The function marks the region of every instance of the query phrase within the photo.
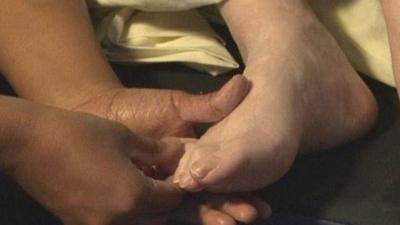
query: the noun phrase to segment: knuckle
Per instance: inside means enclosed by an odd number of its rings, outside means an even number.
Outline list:
[[[180,111],[182,103],[184,97],[187,94],[182,91],[170,91],[169,94],[169,99],[170,103],[173,108],[175,114],[179,115],[181,113]]]
[[[212,94],[209,94],[208,102],[209,106],[212,111],[213,114],[219,118],[222,118],[226,116],[228,112],[226,112],[223,108],[219,107],[220,105],[220,99],[218,97],[215,93],[210,93]]]

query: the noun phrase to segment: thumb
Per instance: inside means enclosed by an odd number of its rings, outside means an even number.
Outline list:
[[[223,86],[219,91],[203,95],[193,95],[182,92],[174,92],[173,98],[175,106],[182,120],[194,122],[215,122],[222,119],[233,111],[247,95],[249,88],[249,81],[244,76],[236,75]]]

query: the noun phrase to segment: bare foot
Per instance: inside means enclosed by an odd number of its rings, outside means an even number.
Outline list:
[[[104,118],[120,122],[132,130],[138,133],[156,138],[160,138],[170,136],[177,136],[182,137],[193,136],[192,122],[212,122],[221,120],[227,115],[241,102],[248,92],[249,82],[242,76],[235,76],[220,90],[214,93],[203,95],[190,95],[181,91],[146,89],[131,89],[125,88],[111,89],[107,91],[91,97],[87,100],[76,104],[73,108],[74,111],[81,111],[91,113]]]
[[[280,36],[281,44],[277,43],[274,47],[263,50],[263,46],[248,55],[247,66],[244,75],[251,81],[253,86],[245,100],[227,117],[213,127],[199,140],[186,145],[186,151],[173,180],[188,191],[198,191],[203,189],[216,192],[248,191],[266,186],[276,181],[288,171],[298,152],[308,152],[332,147],[354,139],[366,133],[373,124],[377,113],[376,103],[372,94],[349,63],[336,42],[320,23],[315,18],[300,37],[300,41]]]

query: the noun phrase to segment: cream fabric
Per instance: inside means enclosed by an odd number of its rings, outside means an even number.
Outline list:
[[[179,11],[191,9],[202,6],[220,3],[223,0],[87,0],[90,6],[111,7],[128,7],[144,11],[154,11],[158,12],[167,11]]]
[[[211,28],[203,17],[195,10],[180,11],[181,10],[219,2],[221,0],[196,0],[192,1],[174,0],[151,0],[146,1],[140,0],[121,1],[117,0],[96,0],[96,2],[91,1],[90,6],[95,7],[100,5],[118,7],[117,9],[106,10],[97,8],[97,17],[100,17],[100,21],[97,26],[97,31],[98,37],[105,48],[106,53],[112,61],[123,62],[153,63],[164,62],[179,62],[196,69],[207,72],[213,75],[217,75],[239,67],[239,65],[233,58],[226,49],[223,41]],[[139,11],[135,8],[143,10],[152,11],[152,12]],[[163,11],[174,10],[174,13]]]
[[[328,29],[339,43],[354,67],[359,71],[373,78],[391,86],[395,86],[390,50],[385,22],[382,9],[379,0],[310,0],[311,6],[321,21]],[[203,15],[210,19],[214,20],[219,18],[216,11],[211,9],[203,10]]]
[[[390,50],[385,22],[382,9],[378,0],[311,0],[314,10],[322,21],[335,37],[347,55],[349,59],[357,70],[391,86],[395,86]]]
[[[181,62],[200,70],[203,70],[215,75],[238,67],[238,65],[224,48],[222,40],[215,34],[204,19],[195,11],[175,12],[183,10],[216,3],[222,0],[88,0],[92,6],[117,7],[117,9],[109,10],[102,18],[97,30],[99,38],[107,49],[107,53],[113,61],[145,62]],[[336,38],[355,68],[359,71],[394,87],[394,80],[386,28],[382,11],[378,0],[311,0],[312,7],[321,20]],[[219,16],[210,11],[202,11],[202,15],[215,20]],[[139,12],[134,9],[144,10],[154,12]],[[169,13],[164,11],[176,11]],[[157,13],[153,11],[163,11]]]

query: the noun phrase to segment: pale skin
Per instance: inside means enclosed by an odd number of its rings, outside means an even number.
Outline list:
[[[221,7],[221,11],[241,51],[246,67],[243,75],[252,82],[252,88],[243,102],[228,116],[209,130],[200,140],[188,143],[186,147],[187,151],[177,170],[174,181],[187,191],[207,190],[217,192],[246,191],[264,187],[276,181],[288,171],[297,154],[328,148],[356,138],[367,132],[374,122],[377,112],[374,97],[349,63],[336,42],[320,23],[310,9],[306,1],[278,1],[241,0],[237,1],[226,1]],[[259,35],[252,35],[256,28]],[[257,173],[257,180],[251,175]]]
[[[193,135],[192,122],[210,122],[220,120],[231,112],[247,94],[249,83],[243,76],[236,76],[219,91],[208,95],[194,96],[179,91],[165,90],[159,91],[148,89],[126,89],[116,77],[96,41],[89,19],[85,2],[80,0],[66,1],[39,0],[35,1],[16,0],[4,0],[0,9],[0,24],[2,28],[0,32],[0,69],[21,97],[45,104],[74,111],[87,112],[103,118],[119,122],[136,132],[158,138],[172,136],[189,137]],[[218,224],[222,221],[236,221],[249,222],[260,216],[267,217],[270,213],[270,207],[263,201],[254,197],[243,198],[234,196],[212,197],[205,196],[203,201],[194,205],[192,209],[197,211],[199,220],[193,222],[209,225]],[[37,199],[67,223],[57,210],[52,208],[52,204],[64,204],[60,199],[54,198],[54,203],[47,199]],[[169,168],[164,171],[171,173],[176,163],[169,157]],[[109,221],[92,222],[83,220],[82,224],[108,224]],[[79,187],[71,185],[70,189],[65,189],[70,194]],[[136,222],[135,213],[132,212],[129,218]],[[78,216],[76,211],[72,211],[70,217]],[[154,221],[144,221],[143,224],[155,224]],[[221,202],[222,198],[225,204],[213,204],[213,202]],[[163,217],[156,222],[162,223]],[[34,21],[29,24],[24,21]],[[139,179],[137,186],[141,186]],[[104,214],[111,213],[104,210]],[[100,215],[93,215],[94,219]],[[61,164],[64,159],[60,157]],[[101,192],[102,185],[98,188]]]
[[[243,75],[252,83],[252,88],[243,102],[228,116],[209,130],[199,141],[194,141],[186,145],[186,152],[176,172],[174,181],[188,191],[208,190],[215,192],[247,191],[267,186],[276,181],[288,171],[297,154],[329,148],[359,137],[368,131],[373,124],[377,113],[376,103],[372,94],[349,63],[336,42],[316,18],[306,1],[276,1],[241,0],[237,1],[227,1],[219,7],[242,54],[246,67]],[[255,30],[260,35],[252,35]],[[253,175],[257,173],[257,180]]]
[[[338,46],[309,10],[305,1],[250,1],[240,3],[231,1],[221,7],[221,11],[227,21],[244,57],[247,68],[244,74],[253,84],[253,88],[246,99],[234,112],[207,132],[199,141],[187,145],[188,154],[184,156],[174,180],[182,187],[190,191],[196,191],[204,189],[219,192],[239,191],[256,189],[272,183],[281,177],[289,168],[296,154],[331,147],[358,137],[367,131],[372,124],[376,115],[376,104],[370,92],[358,77],[345,58]],[[398,87],[400,78],[400,2],[393,0],[382,0],[389,35],[394,73]],[[259,35],[251,36],[251,30],[267,34],[260,40]],[[281,48],[275,43],[283,43],[291,47]],[[255,102],[258,108],[264,108],[253,114]],[[223,160],[228,151],[230,156],[238,156]],[[246,124],[261,124],[261,126],[248,126],[243,130]],[[256,173],[258,181],[254,181],[251,175]],[[266,50],[262,52],[262,46],[266,46]],[[270,30],[264,32],[263,27]],[[250,10],[243,11],[242,7]],[[272,48],[267,44],[273,43]]]

